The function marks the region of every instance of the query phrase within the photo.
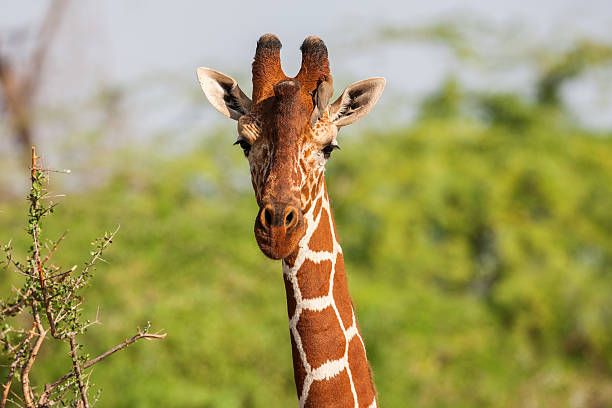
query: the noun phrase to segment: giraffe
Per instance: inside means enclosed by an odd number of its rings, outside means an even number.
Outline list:
[[[348,289],[342,249],[338,240],[324,178],[325,164],[337,147],[338,129],[360,119],[372,109],[382,94],[386,81],[379,77],[359,81],[347,87],[335,102],[328,103],[332,94],[327,47],[319,37],[308,36],[301,45],[302,65],[296,77],[290,78],[283,73],[280,61],[281,42],[274,34],[265,34],[259,38],[252,67],[252,99],[245,95],[234,79],[217,71],[202,67],[197,70],[198,79],[206,97],[216,110],[237,122],[238,136],[236,143],[242,148],[250,166],[252,184],[259,210],[255,219],[254,234],[261,251],[272,259],[281,260],[286,293],[295,380],[299,407],[377,407],[377,399],[372,374]]]

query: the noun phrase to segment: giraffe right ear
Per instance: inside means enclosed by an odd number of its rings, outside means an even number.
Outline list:
[[[334,103],[330,105],[329,111],[331,120],[338,128],[355,122],[369,113],[380,97],[387,81],[381,77],[376,77],[359,81],[348,86]]]
[[[236,120],[250,111],[251,107],[251,100],[243,92],[233,78],[214,70],[207,68],[201,67],[197,69],[197,74],[200,85],[206,97],[213,107],[221,113],[230,118]]]

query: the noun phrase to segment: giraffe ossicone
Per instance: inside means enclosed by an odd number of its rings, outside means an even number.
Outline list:
[[[290,78],[283,73],[280,62],[281,43],[274,34],[264,34],[258,41],[252,68],[253,86],[252,99],[245,95],[233,78],[209,68],[199,68],[196,75],[209,102],[222,114],[237,121],[238,137],[236,144],[240,145],[250,164],[251,178],[259,210],[255,219],[254,232],[259,247],[269,258],[282,260],[296,386],[299,407],[376,407],[376,394],[369,364],[348,289],[342,250],[337,237],[324,179],[325,165],[337,143],[338,129],[364,117],[377,102],[385,86],[385,78],[367,78],[348,86],[333,104],[329,102],[333,92],[327,48],[320,38],[312,36],[305,39],[301,47],[302,65],[296,77]]]

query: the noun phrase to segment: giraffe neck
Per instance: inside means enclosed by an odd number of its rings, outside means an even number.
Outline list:
[[[283,262],[283,272],[286,290],[295,380],[300,407],[376,407],[375,391],[365,350],[348,290],[342,250],[338,242],[324,181],[321,190],[304,216],[306,224],[306,234],[301,240],[295,253]]]

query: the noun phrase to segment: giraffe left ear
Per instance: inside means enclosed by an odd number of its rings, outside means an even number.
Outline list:
[[[339,127],[345,126],[353,123],[365,116],[375,105],[383,92],[386,82],[385,78],[380,77],[376,77],[359,81],[347,87],[342,94],[330,107],[330,120]]]
[[[250,111],[252,102],[243,92],[233,78],[214,70],[208,68],[200,67],[197,71],[198,80],[205,95],[214,108],[229,118],[236,120]]]

